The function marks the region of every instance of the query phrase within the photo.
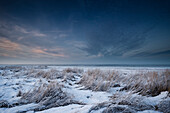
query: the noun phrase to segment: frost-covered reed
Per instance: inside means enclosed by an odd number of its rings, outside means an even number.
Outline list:
[[[110,89],[111,87],[118,86],[122,85],[124,87],[120,90],[130,90],[136,92],[138,92],[143,95],[150,95],[155,96],[159,94],[163,91],[169,91],[170,93],[170,70],[164,70],[160,72],[155,71],[145,72],[140,72],[140,71],[135,74],[129,75],[131,74],[127,75],[126,76],[117,71],[105,71],[98,69],[94,69],[96,70],[89,70],[85,73],[84,73],[82,78],[79,83],[85,86],[86,89],[90,89],[96,91],[106,91]]]

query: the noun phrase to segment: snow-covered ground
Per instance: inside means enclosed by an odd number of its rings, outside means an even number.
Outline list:
[[[97,90],[96,91],[92,90],[85,85],[80,83],[84,75],[87,74],[89,69],[92,70],[99,69],[104,72],[109,70],[113,70],[117,72],[121,76],[129,76],[145,72],[156,72],[160,73],[170,68],[168,67],[165,68],[161,67],[153,68],[155,67],[134,67],[136,68],[128,67],[87,67],[79,66],[81,67],[59,66],[6,66],[1,66],[0,75],[0,113],[17,113],[21,112],[34,113],[34,112],[41,113],[111,113],[118,112],[149,113],[153,113],[170,112],[170,95],[168,91],[163,91],[159,94],[154,96],[146,95],[142,95],[137,92],[129,91],[122,90],[126,84],[119,84],[112,87],[105,91],[101,91]],[[55,84],[60,85],[53,91],[53,85],[50,84]],[[68,96],[69,101],[65,100],[62,95]],[[58,92],[61,87],[61,94],[59,93],[56,95],[52,93]],[[35,100],[39,97],[34,96],[36,95],[43,98],[41,100]],[[39,92],[43,92],[43,94],[39,94]],[[167,88],[170,88],[169,84]],[[55,96],[61,96],[58,98]],[[61,98],[61,101],[57,101]],[[170,78],[170,75],[167,76]],[[28,100],[31,98],[32,100]]]

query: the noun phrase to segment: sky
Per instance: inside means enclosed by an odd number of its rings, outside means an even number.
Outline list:
[[[170,0],[0,0],[0,64],[170,64]]]

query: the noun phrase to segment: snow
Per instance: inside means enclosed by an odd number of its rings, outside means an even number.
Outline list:
[[[105,110],[107,108],[101,108],[101,109],[93,111],[90,112],[93,113],[102,113],[104,109]]]
[[[10,108],[5,108],[7,109],[1,108],[0,109],[0,113],[15,113],[28,111],[33,109],[37,107],[38,105],[39,104],[30,103],[32,104],[23,105]]]
[[[76,89],[70,88],[72,89],[64,89],[64,91],[68,92],[68,93],[73,95],[74,96],[73,98],[78,101],[86,104],[93,104],[100,103],[104,102],[109,101],[109,96],[110,96],[112,95],[106,92],[94,92],[90,90],[81,90],[74,88]]]
[[[82,89],[85,87],[75,83],[77,83],[80,80],[82,75],[80,76],[74,73],[75,81],[69,80],[65,81],[64,83],[62,79],[57,79],[51,80],[49,81],[52,82],[58,82],[58,83],[63,85],[64,86],[62,90],[67,93],[72,97],[72,99],[83,104],[70,104],[65,106],[61,106],[48,109],[41,111],[37,111],[37,113],[88,113],[91,108],[99,104],[104,102],[105,103],[113,101],[110,97],[114,94],[118,94],[120,96],[118,102],[115,103],[117,103],[121,100],[126,96],[128,96],[130,92],[121,91],[123,92],[118,91],[124,86],[118,87],[114,87],[112,88],[108,91],[95,91]],[[18,102],[18,101],[22,97],[17,97],[18,92],[20,91],[23,93],[25,93],[39,86],[44,83],[48,84],[49,80],[48,80],[44,78],[28,77],[28,75],[25,75],[27,69],[31,69],[26,66],[25,65],[26,70],[22,70],[21,72],[15,72],[8,70],[0,70],[0,97],[0,101],[5,100],[11,105]],[[86,72],[89,68],[90,70],[99,68],[100,69],[104,71],[109,70],[115,70],[119,72],[122,76],[127,76],[135,74],[141,71],[147,72],[148,71],[156,71],[160,72],[164,68],[155,68],[151,67],[151,68],[146,67],[148,68],[141,67],[143,68],[117,67],[86,67],[80,66],[79,69],[83,69]],[[133,99],[134,97],[138,98],[142,98],[142,101],[144,104],[153,106],[157,105],[163,100],[168,97],[168,93],[169,92],[165,91],[160,94],[156,96],[152,97],[143,96],[136,93],[132,94],[130,99]],[[34,113],[34,109],[38,107],[39,105],[40,104],[31,103],[29,104],[28,104],[13,106],[10,108],[0,108],[0,113],[15,113],[19,112]],[[35,69],[38,71],[42,70],[44,71],[48,71],[52,69],[56,69],[60,71],[67,68],[75,68],[77,67],[65,66],[48,66],[48,68],[46,69]],[[146,110],[142,111],[138,111],[137,113],[161,113],[161,112],[153,110]],[[101,113],[107,107],[105,107],[91,112],[92,113]],[[7,75],[1,76],[1,75],[4,71]],[[41,78],[41,83],[40,81]]]
[[[138,113],[162,113],[162,112],[151,110],[146,110],[137,112]]]
[[[85,105],[71,104],[71,105],[59,107],[53,108],[46,110],[38,112],[36,113],[87,113],[92,106],[93,105]]]
[[[153,97],[148,97],[144,99],[146,100],[144,100],[146,104],[150,105],[154,105],[152,106],[159,104],[160,100],[161,102],[166,96],[167,98],[168,92],[169,91],[164,91],[166,92],[160,92],[162,93],[157,96]]]

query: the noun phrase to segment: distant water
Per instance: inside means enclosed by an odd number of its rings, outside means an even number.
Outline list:
[[[158,71],[168,69],[170,69],[170,65],[160,64],[21,64],[13,65],[7,64],[9,65],[0,65],[0,70],[4,68],[7,69],[11,69],[22,66],[23,67],[27,68],[42,69],[53,69],[62,70],[66,68],[77,68],[85,70],[85,71],[90,69],[94,69],[109,70],[117,70],[125,72],[132,73],[139,70]]]
[[[84,66],[87,67],[85,66],[99,67],[170,67],[170,64],[48,64],[50,65],[46,64],[44,65],[51,66],[82,66],[80,67]]]
[[[77,67],[79,66],[82,67],[170,67],[170,64],[11,64],[13,65],[9,64],[0,64],[0,66],[71,66],[75,67],[73,66]]]

